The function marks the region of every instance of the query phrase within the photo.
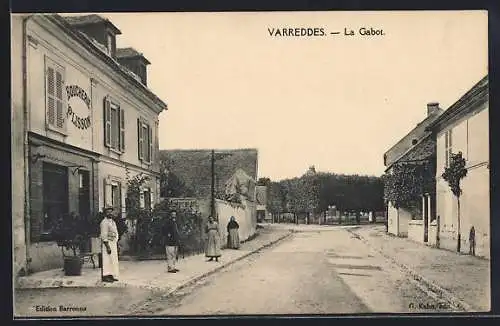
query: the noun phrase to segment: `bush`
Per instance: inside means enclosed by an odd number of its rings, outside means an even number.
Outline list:
[[[64,214],[59,217],[55,224],[53,234],[57,244],[64,249],[71,250],[74,256],[77,256],[77,250],[79,251],[82,246],[89,238],[88,218],[82,218],[74,212],[68,214]]]
[[[169,211],[174,208],[177,212],[177,216],[176,220],[181,239],[181,246],[180,250],[181,254],[191,254],[201,252],[204,246],[202,238],[202,228],[203,220],[200,213],[192,207],[181,207],[167,200],[164,200],[156,205],[152,212],[144,211],[138,215],[136,233],[134,238],[134,242],[135,253],[144,256],[150,256],[156,254],[163,254],[165,250],[163,241],[162,228],[165,222],[164,218],[168,217]]]

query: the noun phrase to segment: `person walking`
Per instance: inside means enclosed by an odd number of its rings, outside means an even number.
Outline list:
[[[217,262],[221,255],[220,244],[220,240],[219,227],[218,223],[214,220],[212,216],[209,216],[207,225],[205,229],[207,236],[207,241],[205,253],[206,257],[209,258],[209,261],[213,261],[214,257]]]
[[[179,271],[176,267],[177,253],[180,237],[176,221],[177,212],[175,210],[171,210],[168,217],[163,226],[162,232],[164,240],[166,252],[167,264],[167,269],[169,273],[175,273]]]
[[[117,245],[118,239],[118,230],[115,222],[113,218],[113,208],[108,206],[103,209],[104,217],[100,224],[100,236],[102,243],[102,256],[101,277],[103,282],[111,282],[118,281],[119,274],[118,255],[118,249]]]
[[[231,216],[229,222],[227,226],[228,236],[228,248],[235,249],[239,249],[240,245],[239,234],[239,225],[236,221],[234,216]]]

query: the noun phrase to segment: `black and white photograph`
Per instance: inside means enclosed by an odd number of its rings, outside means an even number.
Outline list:
[[[13,316],[18,319],[206,316],[371,315],[426,315],[491,312],[490,148],[488,56],[488,10],[414,11],[313,11],[12,13],[11,20],[11,133]]]

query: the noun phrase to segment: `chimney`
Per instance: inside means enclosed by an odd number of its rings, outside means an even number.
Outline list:
[[[120,35],[121,31],[107,19],[95,14],[89,15],[64,17],[67,22],[73,27],[96,41],[103,46],[111,57],[115,58],[116,50],[116,35]]]
[[[437,102],[431,102],[427,104],[427,116],[429,116],[439,111],[439,103]]]
[[[147,87],[147,67],[150,63],[143,55],[134,49],[130,47],[126,48],[120,48],[116,50],[116,57],[119,63],[125,67],[139,77],[142,83]]]

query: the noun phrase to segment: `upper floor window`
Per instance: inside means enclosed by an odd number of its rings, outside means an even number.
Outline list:
[[[65,131],[66,126],[64,114],[65,99],[63,95],[65,72],[64,68],[48,58],[46,58],[45,63],[46,95],[46,123],[49,128],[59,131]]]
[[[112,100],[107,96],[104,101],[104,132],[105,146],[113,150],[124,153],[125,149],[125,124],[124,111],[117,102]]]
[[[452,150],[452,129],[451,129],[445,132],[445,167],[448,167],[450,163]]]
[[[114,55],[113,50],[113,44],[114,38],[112,34],[111,33],[107,33],[107,48],[109,55],[113,56]]]
[[[138,118],[137,122],[138,128],[138,154],[139,160],[145,163],[152,163],[153,150],[152,131],[151,125],[149,125],[145,119]]]

